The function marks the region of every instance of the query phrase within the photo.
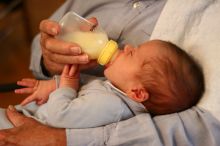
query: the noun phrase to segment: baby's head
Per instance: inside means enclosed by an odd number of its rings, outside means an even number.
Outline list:
[[[105,76],[117,87],[126,93],[129,97],[138,102],[141,102],[151,114],[157,115],[160,114],[167,114],[184,110],[196,104],[202,95],[204,88],[204,80],[202,71],[198,64],[194,61],[192,57],[172,43],[167,42],[158,40],[154,40],[145,43],[141,45],[136,48],[129,46],[125,46],[124,51],[121,52],[115,60],[105,71]]]

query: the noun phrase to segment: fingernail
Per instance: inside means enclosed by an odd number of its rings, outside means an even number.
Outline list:
[[[19,90],[21,89],[15,89],[14,92],[17,93],[23,93]]]
[[[77,54],[81,54],[81,49],[78,47],[72,47],[70,48],[72,52]]]
[[[15,110],[14,106],[10,105],[9,104],[8,109],[11,111],[15,111]]]
[[[88,55],[84,55],[80,57],[80,61],[84,62],[88,62],[89,60],[89,59]]]

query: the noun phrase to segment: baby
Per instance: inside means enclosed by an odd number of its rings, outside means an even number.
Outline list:
[[[142,44],[136,48],[126,45],[114,60],[108,65],[104,71],[105,78],[94,78],[90,79],[79,89],[79,73],[77,65],[66,65],[63,70],[60,80],[56,78],[59,85],[56,90],[56,80],[39,81],[34,79],[24,79],[18,82],[19,85],[26,86],[25,88],[14,91],[21,94],[26,93],[32,93],[22,103],[24,107],[18,106],[17,109],[22,111],[25,115],[30,116],[50,126],[66,128],[82,128],[95,127],[127,119],[141,113],[148,112],[153,115],[169,114],[187,109],[197,103],[204,91],[204,80],[202,70],[194,60],[185,52],[172,43],[159,40],[154,40]],[[30,101],[36,101],[39,106]]]

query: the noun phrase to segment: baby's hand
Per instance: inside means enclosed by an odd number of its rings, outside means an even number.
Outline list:
[[[49,97],[49,95],[52,91],[56,89],[56,84],[55,80],[45,80],[27,79],[22,79],[22,80],[17,82],[18,85],[23,86],[26,88],[16,89],[15,92],[17,94],[31,94],[21,102],[22,107],[23,106],[33,101],[37,101],[35,102],[39,105],[46,103]]]
[[[79,74],[78,65],[74,65],[76,64],[72,65],[65,65],[61,75],[60,83],[59,87],[70,87],[76,90],[80,89],[79,88]]]

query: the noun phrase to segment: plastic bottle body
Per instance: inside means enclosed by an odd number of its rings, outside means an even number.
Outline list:
[[[111,40],[109,41],[107,34],[102,29],[100,26],[94,27],[94,24],[85,19],[73,12],[68,12],[60,21],[61,28],[61,32],[58,37],[60,39],[70,42],[77,43],[81,48],[84,53],[88,54],[89,58],[92,59],[97,59],[98,64],[104,65],[108,63],[113,55],[117,49],[117,43]]]
[[[108,41],[108,38],[106,34],[101,32],[89,32],[91,31],[86,32],[80,31],[75,31],[77,32],[67,33],[64,35],[63,35],[59,37],[66,41],[76,43],[81,46],[82,51],[89,55],[89,58],[92,59],[96,59],[98,58],[100,53],[102,49],[103,48],[104,48]]]

